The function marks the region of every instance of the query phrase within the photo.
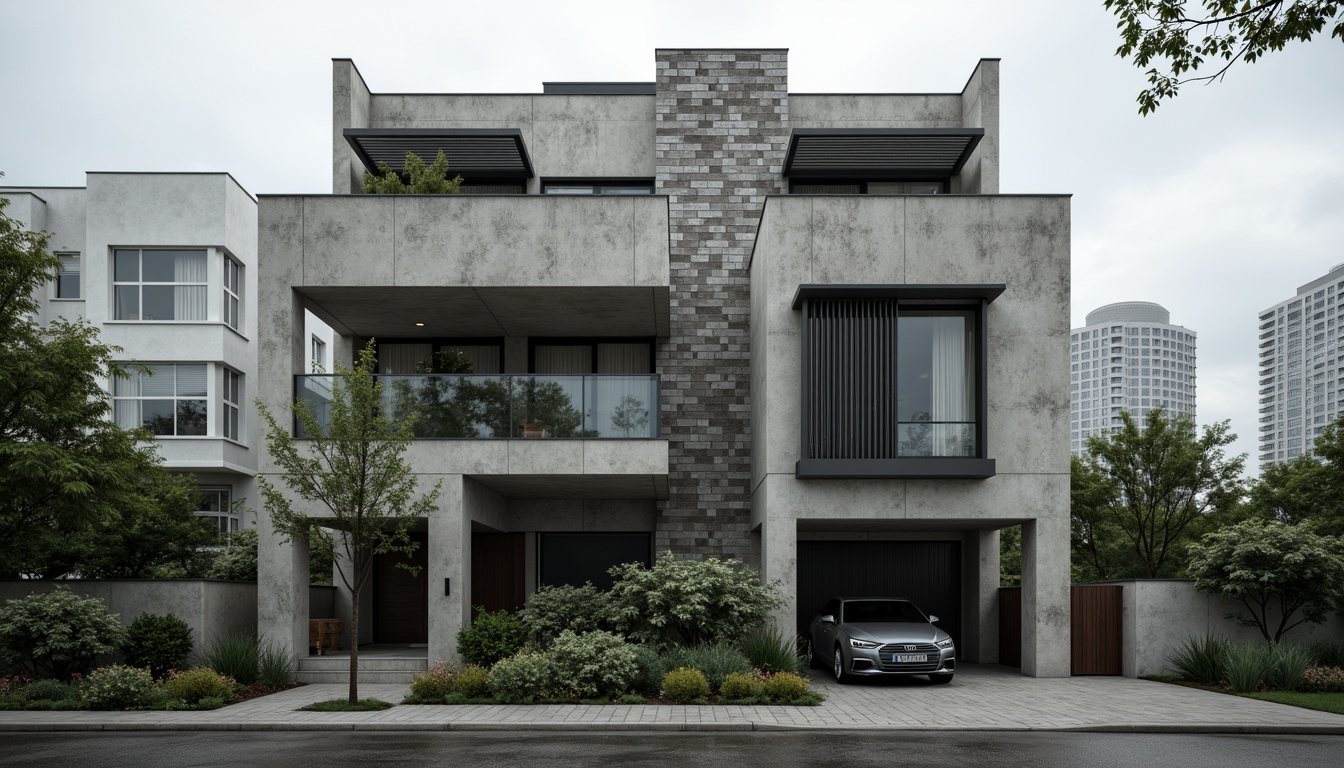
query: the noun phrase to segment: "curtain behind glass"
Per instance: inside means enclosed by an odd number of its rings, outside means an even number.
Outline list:
[[[378,371],[382,374],[417,374],[416,365],[431,358],[433,350],[432,344],[424,343],[402,344],[392,343],[378,344]]]
[[[652,437],[657,418],[650,376],[650,347],[648,343],[602,343],[597,346],[599,376],[590,387],[588,410],[592,417],[593,427],[605,437]],[[614,374],[630,374],[622,377]]]
[[[574,346],[570,345],[539,345],[534,348],[534,374],[592,374],[592,351],[589,345]]]
[[[174,287],[174,319],[181,321],[205,321],[207,314],[206,308],[207,298],[207,266],[206,251],[175,251],[167,252],[173,258],[173,281],[180,284]],[[201,283],[201,285],[181,285],[181,283]]]
[[[460,352],[472,363],[472,374],[497,374],[502,372],[500,349],[497,345],[455,345],[442,347],[443,350],[452,350]]]
[[[967,319],[963,316],[924,318],[932,334],[931,385],[931,420],[935,422],[967,422],[973,420],[968,376],[967,335]],[[967,455],[964,445],[967,428],[962,424],[934,424],[932,434],[932,448],[934,455]]]

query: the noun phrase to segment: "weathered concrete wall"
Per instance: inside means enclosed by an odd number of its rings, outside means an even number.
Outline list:
[[[191,626],[195,653],[202,653],[221,638],[236,634],[254,634],[257,628],[257,589],[254,583],[207,580],[92,580],[26,581],[0,581],[0,602],[64,587],[81,596],[98,598],[104,601],[110,611],[117,614],[122,625],[128,625],[143,613],[172,614]]]
[[[1024,672],[1044,677],[1069,674],[1068,575],[1068,394],[1069,200],[1063,196],[787,196],[768,199],[750,266],[752,311],[752,526],[759,526],[765,577],[785,579],[785,595],[793,594],[798,520],[819,524],[843,521],[848,531],[868,522],[889,526],[969,528],[987,532],[975,548],[975,561],[997,576],[997,550],[989,546],[993,530],[1024,521],[1024,569],[1030,582],[1029,613],[1037,619],[1024,629]],[[996,460],[998,476],[985,480],[797,480],[793,473],[800,454],[800,318],[791,303],[799,284],[1005,284],[1008,288],[988,307],[987,456]],[[970,605],[979,653],[992,654],[995,584],[988,573],[977,571]],[[787,620],[795,611],[788,605],[779,614]]]
[[[963,168],[958,191],[965,193],[982,194],[998,194],[999,187],[999,59],[981,59],[962,92],[962,126],[983,128],[985,132],[983,138]]]
[[[344,128],[369,128],[371,104],[371,94],[361,75],[351,59],[333,59],[333,123],[332,144],[333,194],[346,194],[359,192],[362,186],[364,167],[356,154],[343,137]]]
[[[1230,613],[1245,612],[1240,604],[1222,597],[1196,591],[1193,580],[1158,579],[1100,582],[1106,584],[1120,584],[1123,588],[1123,675],[1130,677],[1172,673],[1176,671],[1168,659],[1188,640],[1212,634],[1235,642],[1260,643],[1264,641],[1257,628],[1242,626],[1225,617]],[[1287,642],[1306,645],[1323,640],[1344,642],[1344,619],[1332,613],[1324,624],[1303,624],[1290,631],[1286,638]]]

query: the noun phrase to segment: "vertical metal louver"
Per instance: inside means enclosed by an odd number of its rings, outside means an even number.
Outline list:
[[[810,300],[804,306],[806,400],[804,409],[806,458],[823,459],[888,459],[897,457],[898,433],[896,402],[896,364],[897,302],[893,299],[864,300]]]

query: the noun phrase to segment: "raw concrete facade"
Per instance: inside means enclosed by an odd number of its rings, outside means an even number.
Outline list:
[[[56,282],[44,289],[38,320],[44,323],[57,317],[82,318],[97,326],[101,341],[123,348],[116,360],[124,364],[204,366],[205,386],[200,395],[181,395],[178,400],[205,401],[204,428],[172,430],[194,434],[159,434],[158,450],[169,470],[193,474],[201,488],[212,493],[199,514],[216,517],[224,529],[249,526],[255,505],[256,433],[249,406],[254,388],[257,289],[256,250],[257,205],[251,196],[227,173],[88,173],[86,187],[0,187],[0,195],[12,201],[6,212],[32,229],[50,232],[49,250],[74,266],[75,284],[65,286],[66,296]],[[113,274],[116,251],[170,252],[193,251],[204,254],[197,296],[205,301],[188,319],[142,320],[139,313],[119,319],[115,304],[118,277]],[[239,376],[237,432],[226,435],[225,373]],[[238,269],[238,311],[232,324],[226,316],[225,265],[231,261]],[[165,383],[175,369],[164,367],[156,381]],[[140,426],[139,419],[127,414],[128,425]]]
[[[550,435],[542,425],[463,439],[417,439],[406,454],[422,488],[442,482],[439,508],[419,525],[427,551],[427,646],[431,659],[454,657],[453,638],[486,585],[472,584],[478,536],[516,533],[526,542],[521,570],[528,592],[547,579],[550,533],[646,534],[649,552],[741,557],[781,584],[787,601],[777,620],[788,627],[798,612],[798,542],[817,540],[946,541],[955,546],[962,659],[995,661],[998,528],[1024,526],[1024,673],[1041,676],[1068,675],[1068,403],[1064,377],[1068,340],[1069,210],[1067,197],[998,195],[998,62],[984,59],[959,93],[867,95],[788,94],[785,49],[668,50],[656,51],[654,83],[549,84],[542,95],[382,94],[371,91],[350,60],[334,61],[333,195],[263,196],[260,201],[261,317],[259,398],[274,412],[285,412],[310,356],[306,312],[333,328],[333,360],[347,365],[369,337],[497,348],[500,377],[544,376],[542,347],[571,339],[599,347],[647,341],[658,401],[647,429]],[[802,286],[917,286],[998,296],[984,311],[985,398],[974,420],[984,439],[969,460],[982,473],[972,477],[800,477],[799,313],[789,303]],[[271,539],[262,521],[260,632],[302,655],[308,614],[305,547]],[[431,151],[438,141],[477,194],[383,198],[356,194],[377,150],[389,146]],[[919,164],[950,141],[955,162],[932,169]],[[472,151],[495,141],[494,168]],[[931,457],[919,467],[962,465]],[[277,471],[263,455],[261,474]],[[606,375],[595,362],[594,387]]]

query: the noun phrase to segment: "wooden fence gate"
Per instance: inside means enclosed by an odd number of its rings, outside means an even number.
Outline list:
[[[1108,585],[1088,585],[1071,587],[1071,675],[1122,675],[1122,634],[1123,624],[1122,601],[1123,587]],[[1021,667],[1021,639],[1022,625],[1020,588],[1001,588],[999,592],[1000,626],[999,646],[1001,663],[1010,666]]]

